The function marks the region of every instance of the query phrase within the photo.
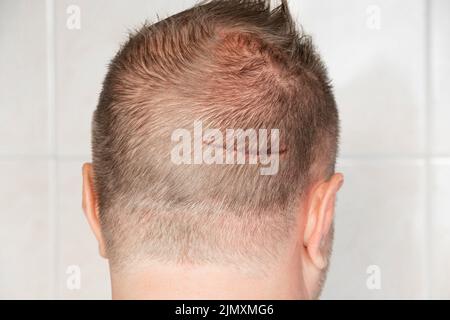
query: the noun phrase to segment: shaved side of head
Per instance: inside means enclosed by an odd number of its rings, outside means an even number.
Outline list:
[[[278,256],[292,235],[302,195],[312,183],[333,174],[338,144],[338,115],[327,73],[309,38],[297,30],[285,2],[275,8],[270,8],[270,1],[254,0],[206,1],[192,8],[151,25],[146,25],[132,35],[111,62],[93,121],[93,157],[95,189],[98,195],[100,218],[108,256],[115,268],[153,260],[173,263],[266,264]],[[215,129],[225,134],[227,129],[279,129],[279,151],[268,150],[279,154],[279,169],[274,175],[261,175],[261,164],[176,164],[171,159],[173,131],[182,128],[192,131],[195,121],[201,121],[204,130]]]

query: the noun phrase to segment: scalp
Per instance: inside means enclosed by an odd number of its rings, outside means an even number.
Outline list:
[[[129,261],[134,257],[182,262],[187,256],[194,261],[235,261],[245,258],[276,256],[292,229],[298,197],[317,176],[330,174],[334,170],[338,135],[338,115],[327,73],[308,36],[297,30],[285,3],[272,10],[268,1],[248,0],[206,1],[193,8],[153,24],[146,24],[130,36],[110,64],[93,122],[93,155],[96,190],[99,196],[100,214],[109,252],[115,261]],[[279,174],[272,176],[261,176],[257,166],[177,166],[170,162],[170,135],[176,128],[191,128],[194,121],[200,119],[207,128],[279,129],[281,142],[286,152],[280,164]]]

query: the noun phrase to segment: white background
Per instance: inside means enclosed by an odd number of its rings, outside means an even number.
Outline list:
[[[323,298],[398,299],[411,298],[450,298],[450,89],[450,0],[345,0],[338,1],[290,0],[292,11],[307,33],[312,35],[328,67],[333,80],[342,120],[342,138],[339,168],[347,177],[337,205],[335,246],[330,273]],[[157,12],[161,18],[189,7],[195,1],[28,0],[0,0],[0,298],[44,298],[73,299],[110,298],[107,263],[98,256],[96,243],[84,219],[81,208],[81,164],[90,160],[90,123],[108,63],[126,37],[127,31],[137,27],[146,19],[155,21]],[[80,290],[68,290],[66,270],[71,264],[80,266],[82,274]],[[81,11],[81,30],[69,30],[66,25],[69,5],[77,5]],[[370,290],[367,286],[367,267],[377,265],[381,271],[381,290]]]

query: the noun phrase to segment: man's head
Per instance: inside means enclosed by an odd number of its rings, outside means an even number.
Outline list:
[[[338,135],[338,114],[326,71],[308,37],[297,31],[285,3],[274,9],[270,8],[269,1],[247,0],[226,0],[206,2],[152,25],[146,25],[132,35],[111,62],[93,121],[93,169],[85,165],[84,202],[85,211],[99,241],[102,254],[110,260],[112,269],[119,272],[155,261],[168,264],[211,265],[232,266],[247,272],[254,270],[270,270],[283,255],[295,253],[302,257],[302,272],[312,274],[304,281],[317,283],[322,277],[330,250],[335,195],[342,182],[342,176],[334,173]],[[264,150],[268,156],[277,158],[276,170],[262,175]],[[203,135],[190,141],[187,148],[179,149],[176,144],[194,132],[200,122]],[[204,148],[223,163],[205,161]],[[177,163],[172,157],[181,150],[183,161]],[[234,130],[236,140],[226,139],[228,130]],[[245,163],[225,160],[227,155],[233,160],[242,155]],[[258,135],[250,137],[247,130],[253,130]],[[244,142],[244,150],[239,149],[238,141]],[[250,163],[252,157],[261,162]]]

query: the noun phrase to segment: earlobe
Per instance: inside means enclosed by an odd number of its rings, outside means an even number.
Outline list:
[[[342,174],[335,174],[327,181],[321,183],[314,188],[311,192],[306,224],[305,223],[304,236],[304,245],[311,262],[319,269],[325,269],[328,263],[329,245],[328,243],[330,238],[329,234],[332,228],[334,213],[334,207],[336,195],[343,183],[343,178]]]
[[[105,246],[101,230],[101,226],[100,222],[98,209],[97,196],[94,188],[93,177],[93,172],[92,165],[88,163],[83,165],[82,173],[83,177],[83,188],[82,205],[85,216],[98,242],[99,248],[99,252],[101,256],[106,258]]]

